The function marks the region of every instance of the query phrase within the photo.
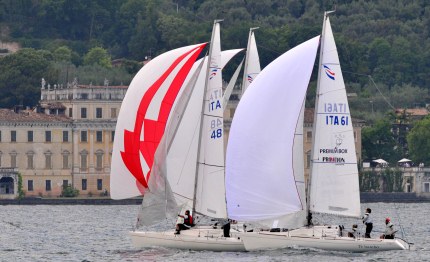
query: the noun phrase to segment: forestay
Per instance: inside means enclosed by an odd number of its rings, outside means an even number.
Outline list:
[[[310,211],[315,212],[356,217],[360,216],[360,201],[357,164],[353,128],[342,74],[337,51],[329,19],[326,17],[321,44],[320,59],[314,127],[312,162],[311,172]]]
[[[231,129],[227,148],[226,167],[226,181],[227,203],[229,218],[241,221],[279,220],[278,227],[284,227],[282,217],[305,209],[301,201],[293,171],[294,167],[293,161],[293,147],[296,129],[314,63],[319,42],[319,37],[315,37],[287,52],[267,66],[249,87],[242,98],[235,113]],[[272,222],[269,226],[273,226]]]

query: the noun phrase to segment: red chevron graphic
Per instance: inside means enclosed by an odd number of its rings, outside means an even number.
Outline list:
[[[136,179],[136,185],[143,194],[145,189],[148,188],[148,182],[154,160],[154,155],[163,135],[168,118],[174,102],[187,76],[198,56],[206,45],[205,43],[185,53],[176,59],[164,73],[151,86],[144,95],[139,105],[136,117],[134,131],[124,130],[124,151],[120,154],[125,165],[130,172]],[[177,66],[183,60],[192,52],[194,52],[181,68],[175,77],[163,98],[157,120],[146,119],[145,117],[150,104],[155,95],[166,79]],[[145,161],[150,168],[149,172],[145,175],[141,167],[141,154]],[[141,142],[142,126],[144,129],[143,139]]]

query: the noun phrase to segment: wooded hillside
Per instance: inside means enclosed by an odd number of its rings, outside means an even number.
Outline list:
[[[72,61],[75,66],[80,66],[83,62],[83,57],[92,47],[102,47],[108,51],[112,59],[120,58],[141,61],[148,56],[154,56],[172,48],[195,43],[209,41],[213,19],[224,19],[221,36],[223,49],[246,47],[247,36],[250,27],[260,27],[256,35],[262,66],[266,65],[286,50],[320,33],[322,24],[323,12],[336,7],[336,12],[330,17],[337,44],[348,92],[358,93],[358,97],[351,101],[354,116],[369,118],[364,112],[370,112],[370,100],[374,114],[390,109],[389,102],[395,107],[411,107],[428,103],[428,90],[430,86],[430,37],[430,2],[423,0],[379,0],[375,1],[361,0],[326,1],[322,0],[109,0],[1,0],[0,5],[1,41],[18,41],[24,47],[47,50],[51,52],[62,46],[68,46],[78,57]],[[311,104],[313,99],[311,92],[308,99]],[[369,74],[375,83],[369,80]],[[376,89],[375,84],[381,92]]]

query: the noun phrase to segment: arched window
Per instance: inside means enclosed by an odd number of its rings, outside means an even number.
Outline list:
[[[2,177],[0,180],[0,194],[14,194],[14,179],[11,177]]]

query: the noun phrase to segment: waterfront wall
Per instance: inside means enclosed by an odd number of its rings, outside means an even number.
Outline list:
[[[396,192],[378,193],[368,192],[362,192],[360,193],[361,203],[382,202],[430,202],[430,194],[422,194],[412,193]]]
[[[142,202],[142,198],[137,198],[118,200],[113,200],[109,198],[24,198],[20,200],[16,199],[0,199],[0,205],[140,205]]]

